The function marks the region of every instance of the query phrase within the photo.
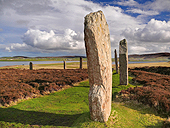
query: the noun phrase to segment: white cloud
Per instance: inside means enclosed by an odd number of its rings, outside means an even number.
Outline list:
[[[154,11],[149,11],[151,10],[147,11],[139,9],[129,9],[131,10],[127,10],[126,12],[138,13],[138,14],[145,15],[158,15],[159,13],[160,12]]]
[[[13,27],[28,29],[24,35],[22,39],[24,41],[19,44],[23,45],[23,42],[26,44],[26,46],[23,46],[22,49],[17,45],[11,42],[11,46],[6,46],[12,51],[19,49],[19,50],[27,50],[27,46],[34,48],[39,51],[44,52],[53,52],[56,50],[66,50],[66,52],[75,52],[72,50],[77,50],[84,51],[84,45],[85,47],[83,36],[84,36],[83,32],[84,24],[84,17],[91,12],[102,10],[104,13],[109,26],[111,38],[111,42],[113,47],[117,47],[119,41],[122,37],[120,35],[121,31],[128,27],[134,28],[136,27],[140,27],[139,22],[134,18],[123,13],[123,11],[121,8],[107,5],[108,6],[102,6],[99,4],[94,3],[90,1],[78,0],[71,0],[73,1],[65,0],[49,0],[49,2],[45,3],[45,0],[39,1],[30,0],[24,1],[17,0],[15,1],[8,0],[3,2],[1,6],[4,13],[1,15],[3,24]]]
[[[21,51],[19,50],[27,51],[25,50],[30,51],[31,51],[29,46],[26,44],[25,43],[21,44],[17,43],[14,43],[9,46],[5,47],[5,51],[6,50],[10,52],[12,52],[14,50],[15,51],[19,51],[17,50]]]
[[[136,29],[136,30],[129,28],[123,31],[122,35],[126,37],[128,39],[134,40],[138,40],[146,42],[165,42],[169,43],[170,41],[170,21],[168,22],[164,21],[160,21],[153,19],[152,18],[144,28]]]
[[[131,42],[127,42],[131,44],[129,45],[128,46],[128,53],[131,54],[141,54],[148,53],[163,52],[169,52],[170,50],[170,43],[166,43],[166,44],[163,43],[161,44],[153,42],[152,43],[140,42],[137,43],[133,42],[129,41]]]
[[[6,47],[5,50],[9,51],[7,52],[12,52],[10,48],[11,47]]]
[[[29,29],[24,35],[22,38],[24,43],[22,44],[15,43],[10,46],[11,47],[6,47],[6,50],[10,51],[15,50],[15,51],[20,49],[28,49],[28,47],[32,47],[34,49],[36,48],[43,51],[51,51],[55,52],[57,50],[79,50],[84,49],[84,45],[83,38],[82,34],[76,32],[70,29],[66,29],[64,33],[64,35],[57,35],[52,29],[50,32],[37,30]]]
[[[138,45],[134,46],[129,46],[129,50],[131,54],[132,53],[135,54],[133,53],[138,54],[143,53],[147,51],[148,51],[148,49],[142,46],[136,46]]]
[[[137,6],[138,4],[136,1],[132,0],[122,0],[118,2],[117,3],[117,4],[125,6]]]
[[[163,11],[170,11],[170,0],[159,0],[149,1],[145,1],[145,2],[141,4],[142,3],[137,3],[136,1],[132,0],[123,0],[116,2],[116,4],[124,6],[125,6],[129,7],[127,8],[127,12],[137,13],[143,15],[157,15],[161,13]]]
[[[170,0],[155,0],[154,2],[148,5],[148,6],[154,10],[161,11],[170,11]]]
[[[129,45],[129,53],[137,53],[154,52],[169,52],[170,48],[170,20],[169,22],[156,20],[155,19],[151,19],[143,28],[138,28],[134,29],[130,28],[125,29],[122,33],[122,37],[123,35],[128,41]]]
[[[136,18],[129,15],[125,14],[124,10],[119,7],[107,5],[105,6],[89,1],[81,0],[25,0],[0,0],[0,24],[3,28],[12,29],[8,34],[0,30],[3,34],[3,41],[6,42],[6,50],[9,51],[33,52],[34,51],[51,53],[56,51],[61,52],[65,52],[69,54],[76,53],[85,54],[84,46],[84,36],[83,32],[84,26],[84,17],[91,12],[102,10],[104,13],[109,26],[112,47],[118,49],[119,41],[126,37],[130,43],[129,48],[132,50],[137,49],[141,52],[148,51],[153,51],[152,47],[158,50],[157,47],[161,46],[159,42],[168,44],[170,31],[169,26],[169,22],[165,22],[152,19],[146,26],[142,21],[143,21],[141,17]],[[139,4],[134,0],[122,0],[117,3],[123,6],[129,6],[127,12],[137,13],[141,16],[153,16],[159,14],[164,7],[169,8],[168,0],[164,0],[161,4],[159,0],[151,2],[147,2],[143,4]],[[151,42],[157,42],[156,45],[151,44]],[[158,4],[162,7],[153,7]],[[162,49],[168,50],[169,49],[163,47]],[[1,43],[2,42],[2,38],[0,38]],[[150,45],[146,43],[150,42]]]

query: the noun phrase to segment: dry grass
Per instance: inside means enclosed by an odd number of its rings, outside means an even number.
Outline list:
[[[46,69],[63,69],[64,68],[63,63],[54,63],[52,64],[33,64],[33,69],[43,69],[41,68]],[[70,63],[66,63],[66,69],[78,69],[80,66],[79,62],[74,62]],[[29,65],[16,65],[12,66],[5,66],[0,68],[1,69],[7,68],[22,69],[29,69]],[[83,62],[83,68],[86,69],[87,69],[87,62]]]
[[[154,63],[140,63],[128,64],[128,68],[142,67],[149,66],[149,67],[156,66],[170,67],[170,62],[158,62]],[[112,66],[115,70],[115,65],[113,65]]]
[[[170,67],[170,62],[158,62],[154,63],[142,63],[128,64],[129,69],[130,68],[139,67],[150,66],[148,67],[155,66],[161,66]],[[41,68],[48,69],[63,69],[63,63],[56,63],[52,64],[33,64],[33,69],[43,69]],[[66,63],[66,68],[69,69],[76,69],[80,67],[79,62],[73,62],[71,63]],[[29,65],[16,65],[14,66],[9,66],[1,67],[0,69],[4,68],[8,68],[23,69],[29,69]],[[87,69],[87,62],[83,62],[83,68],[86,69]],[[115,70],[115,65],[113,65],[112,66]]]
[[[170,63],[168,62],[157,62],[155,63],[140,63],[132,64],[128,64],[129,69],[130,68],[139,67],[150,66],[148,67],[157,66],[170,67]]]

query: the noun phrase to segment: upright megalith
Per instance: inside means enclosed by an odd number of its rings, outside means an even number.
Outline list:
[[[31,62],[29,63],[30,69],[31,70],[33,70],[33,63]]]
[[[118,74],[118,64],[117,55],[116,48],[114,52],[115,52],[115,64],[116,70],[116,74]]]
[[[105,17],[102,11],[98,11],[98,12],[91,13],[87,15],[86,14],[84,25],[84,36],[86,51],[87,57],[87,61],[89,80],[90,87],[89,94],[89,106],[91,119],[95,121],[106,122],[108,119],[110,115],[111,109],[112,89],[112,69],[111,52],[110,37],[108,25],[106,21]]]
[[[128,85],[128,51],[126,39],[124,39],[120,41],[119,48],[119,65],[120,79],[120,85]]]
[[[80,57],[80,69],[82,69],[82,57]]]
[[[65,70],[66,68],[66,61],[63,61],[64,67]]]

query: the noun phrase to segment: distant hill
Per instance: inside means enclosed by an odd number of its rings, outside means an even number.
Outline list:
[[[134,58],[132,59],[140,59],[138,58],[144,59],[159,58],[165,58],[170,59],[170,53],[166,52],[162,53],[158,53],[144,54],[136,54],[128,55],[128,58],[130,59]],[[49,57],[51,56],[47,57],[34,57],[20,56],[13,56],[13,58],[80,58],[78,57],[86,58],[86,56],[63,56]]]
[[[53,56],[49,57],[51,56],[47,57],[34,57],[20,56],[13,56],[13,58],[80,58],[78,57],[86,58],[86,56],[61,56],[51,57]]]
[[[37,58],[80,58],[78,57],[86,58],[86,56],[58,56],[56,57],[34,57]]]
[[[21,56],[13,56],[13,58],[29,58],[31,57]]]
[[[170,53],[166,52],[164,53],[159,53],[145,54],[140,54],[142,55],[137,54],[133,54],[128,56],[130,58],[141,58],[146,59],[155,58],[159,58],[160,57],[165,58],[165,57],[170,59]]]

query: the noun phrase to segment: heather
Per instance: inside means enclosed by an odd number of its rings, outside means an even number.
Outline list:
[[[41,97],[31,99],[21,102],[16,105],[9,107],[0,107],[0,127],[5,128],[9,127],[14,128],[55,128],[62,127],[66,128],[67,127],[82,128],[86,127],[87,128],[104,128],[108,127],[121,128],[131,128],[136,127],[134,128],[153,127],[162,127],[162,123],[164,119],[155,113],[155,111],[146,105],[139,103],[131,101],[123,102],[118,102],[115,97],[117,93],[123,89],[126,89],[130,87],[135,87],[130,84],[127,86],[123,85],[119,86],[119,75],[114,72],[113,73],[113,90],[112,94],[114,95],[112,105],[112,112],[109,118],[108,122],[104,123],[96,122],[90,119],[88,100],[89,84],[88,80],[80,83],[73,87],[66,89],[61,90],[63,91],[57,91],[48,95],[45,95]],[[131,76],[129,80],[131,83]]]
[[[165,75],[170,75],[170,67],[166,67],[158,66],[159,67],[150,66],[152,67],[146,66],[142,67],[135,67],[134,70],[138,70],[145,71],[149,72],[162,74]]]
[[[43,95],[51,93],[55,91],[61,90],[61,89],[66,87],[67,86],[73,86],[73,84],[84,80],[88,78],[87,69],[69,69],[65,70],[59,69],[49,69],[33,70],[29,70],[9,69],[1,69],[0,72],[0,105],[5,106],[7,106],[13,103],[19,101],[17,100],[32,98]]]
[[[136,68],[130,70],[131,75],[134,75],[133,81],[138,84],[142,84],[144,86],[142,87],[128,88],[127,90],[123,90],[119,93],[122,94],[124,99],[126,100],[128,99],[133,100],[137,100],[138,102],[142,102],[143,104],[148,105],[156,109],[158,113],[163,113],[166,115],[170,115],[170,76],[168,75],[163,75],[158,73],[154,73],[138,70],[135,69],[140,69],[142,68]],[[145,69],[143,67],[142,70],[149,70],[149,71],[153,69],[153,67],[150,69]],[[161,68],[159,67],[158,69],[163,69],[167,67],[163,67]],[[168,66],[166,70],[167,71],[169,70]],[[162,70],[159,71],[162,72]]]

